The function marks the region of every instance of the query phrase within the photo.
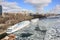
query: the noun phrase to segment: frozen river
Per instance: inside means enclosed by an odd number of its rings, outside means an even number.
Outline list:
[[[16,40],[59,40],[60,38],[60,17],[51,17],[47,18],[38,20],[36,23],[32,23],[32,21],[29,26],[31,27],[26,27],[14,33],[12,33],[16,35]]]

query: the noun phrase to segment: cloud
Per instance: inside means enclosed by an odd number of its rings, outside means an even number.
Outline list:
[[[60,14],[60,5],[56,5],[51,11],[50,9],[50,13],[55,13]]]
[[[1,2],[5,0],[0,0],[0,2]]]
[[[1,4],[1,3],[5,1],[6,0],[0,0],[0,6]]]
[[[50,0],[26,0],[24,1],[32,4],[37,4],[46,3],[50,3],[52,1]]]
[[[23,2],[28,3],[34,6],[37,12],[42,13],[43,11],[45,6],[48,6],[49,3],[51,3],[51,0],[26,0]]]
[[[3,2],[2,5],[6,7],[12,8],[12,9],[16,8],[20,8],[17,4],[16,2]]]
[[[4,12],[19,12],[21,9],[21,7],[17,5],[19,4],[15,2],[1,2],[0,5],[2,5],[3,11]]]

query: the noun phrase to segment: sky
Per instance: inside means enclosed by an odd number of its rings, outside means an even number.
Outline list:
[[[9,3],[10,2],[16,2],[18,6],[24,9],[26,9],[30,10],[35,11],[35,9],[31,4],[23,2],[26,0],[4,0]],[[60,0],[50,0],[52,1],[48,4],[49,5],[44,7],[44,11],[46,12],[52,9],[57,5],[60,5]]]

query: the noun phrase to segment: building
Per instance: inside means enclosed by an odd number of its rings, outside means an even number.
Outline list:
[[[2,6],[0,4],[0,15],[2,15]]]

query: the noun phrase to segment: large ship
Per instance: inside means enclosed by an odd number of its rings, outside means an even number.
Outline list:
[[[25,27],[29,27],[30,23],[30,21],[23,21],[21,22],[16,24],[12,26],[7,29],[6,33],[9,34],[13,33]]]

